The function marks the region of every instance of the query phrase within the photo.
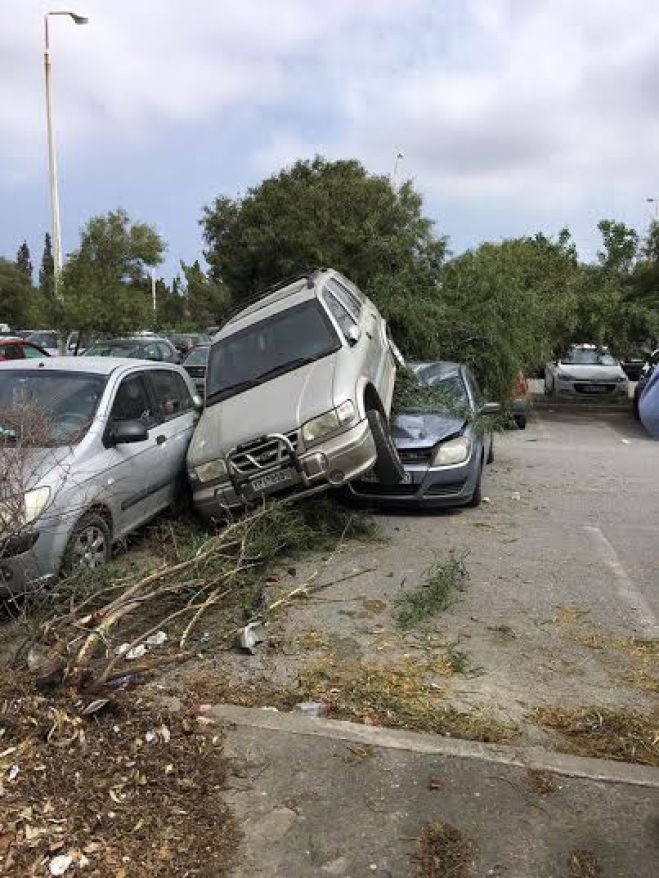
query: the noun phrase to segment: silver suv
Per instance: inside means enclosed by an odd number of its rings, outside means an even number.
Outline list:
[[[400,356],[376,307],[356,286],[335,270],[321,269],[270,288],[257,301],[237,314],[217,335],[209,353],[206,381],[206,406],[192,440],[187,458],[195,505],[205,517],[212,518],[264,495],[286,491],[313,492],[343,485],[374,467],[382,479],[397,481],[404,474],[387,427],[394,386],[396,363]]]

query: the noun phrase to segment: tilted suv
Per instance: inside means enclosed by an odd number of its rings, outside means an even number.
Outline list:
[[[237,314],[215,337],[209,354],[206,378],[206,405],[188,452],[188,469],[197,509],[208,518],[218,517],[228,509],[248,503],[263,495],[293,490],[309,492],[343,485],[375,466],[382,478],[396,480],[404,473],[387,429],[395,377],[396,361],[400,356],[376,307],[355,285],[333,269],[321,269],[264,291],[263,297]]]

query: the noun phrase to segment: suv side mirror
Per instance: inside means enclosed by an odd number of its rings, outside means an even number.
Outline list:
[[[355,325],[351,325],[348,330],[346,335],[349,345],[353,346],[360,340],[361,336],[361,331],[359,327]]]
[[[480,406],[479,414],[482,416],[488,416],[501,414],[502,410],[501,404],[497,402],[487,402]]]
[[[110,446],[115,446],[121,444],[135,443],[144,441],[148,439],[148,431],[144,423],[138,419],[132,419],[130,420],[121,420],[114,423],[111,428],[109,434],[109,442]]]

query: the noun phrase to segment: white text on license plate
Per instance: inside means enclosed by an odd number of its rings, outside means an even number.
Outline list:
[[[588,392],[597,393],[603,393],[607,391],[606,386],[598,384],[587,384],[583,385],[583,389]]]
[[[295,475],[295,470],[291,466],[283,469],[275,471],[254,479],[250,483],[252,488],[255,492],[263,490],[283,482],[287,482],[293,479]]]

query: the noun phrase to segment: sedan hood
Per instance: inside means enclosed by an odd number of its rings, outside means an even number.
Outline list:
[[[575,365],[558,363],[558,375],[565,374],[577,379],[598,382],[610,382],[615,380],[620,377],[625,377],[623,370],[619,365],[613,366],[591,365]]]
[[[397,448],[406,449],[428,447],[453,436],[459,435],[465,427],[466,419],[452,414],[437,412],[422,412],[404,411],[392,417],[391,434]]]
[[[23,448],[17,449],[10,446],[2,448],[4,462],[0,476],[0,496],[10,496],[16,493],[44,485],[55,487],[61,481],[62,473],[68,471],[68,465],[73,455],[73,448],[69,446],[27,449]]]
[[[192,439],[187,458],[193,466],[223,456],[232,448],[268,433],[287,433],[301,426],[307,421],[333,408],[333,388],[336,365],[336,354],[332,354],[222,401],[208,406],[203,412]]]

